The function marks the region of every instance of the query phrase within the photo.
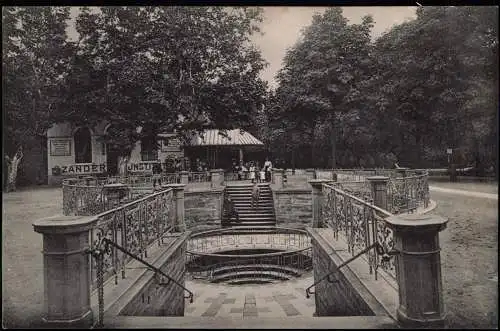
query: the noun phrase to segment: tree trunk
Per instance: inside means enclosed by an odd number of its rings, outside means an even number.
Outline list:
[[[121,177],[125,177],[127,174],[127,165],[130,158],[130,156],[120,156],[118,159],[118,168],[119,176]]]
[[[6,155],[7,171],[8,176],[7,179],[7,184],[6,191],[8,192],[15,191],[16,189],[16,184],[18,169],[20,163],[23,157],[22,147],[19,147],[19,148],[15,154],[12,158],[7,157]]]
[[[331,137],[330,135],[331,143],[331,165],[332,169],[335,169],[336,167],[336,150],[337,130],[337,126],[335,113],[334,112],[333,118],[331,132]]]

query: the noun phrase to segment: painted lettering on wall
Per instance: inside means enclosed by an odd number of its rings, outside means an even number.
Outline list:
[[[127,166],[128,171],[133,172],[145,172],[152,171],[153,165],[156,163],[154,162],[142,162],[138,163],[129,163]]]
[[[61,173],[64,174],[75,174],[96,173],[101,173],[106,172],[106,164],[74,164],[72,165],[65,165],[60,167],[61,169]]]

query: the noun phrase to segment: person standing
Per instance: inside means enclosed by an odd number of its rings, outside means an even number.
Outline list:
[[[265,180],[268,182],[270,182],[271,176],[272,164],[268,157],[266,160],[264,164],[265,172]]]
[[[256,207],[258,208],[259,197],[260,195],[260,190],[258,185],[256,182],[253,184],[252,191],[251,208],[253,209]]]
[[[161,174],[162,170],[160,160],[158,160],[153,166],[152,173],[153,171],[153,188],[156,188],[156,184],[158,181],[158,185],[161,186]]]
[[[253,163],[254,162],[250,163],[249,172],[249,179],[250,179],[252,183],[256,182],[256,178],[255,174],[256,172],[256,168]]]
[[[266,175],[265,168],[263,167],[260,172],[260,181],[261,183],[265,182],[266,178]]]

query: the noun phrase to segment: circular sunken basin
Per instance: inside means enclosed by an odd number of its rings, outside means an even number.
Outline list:
[[[288,280],[299,277],[312,269],[312,253],[309,235],[304,231],[296,229],[273,227],[250,228],[246,227],[232,227],[234,228],[212,230],[192,235],[188,243],[188,260],[186,266],[188,273],[192,279],[198,279],[216,283],[223,283],[229,285],[262,284]]]

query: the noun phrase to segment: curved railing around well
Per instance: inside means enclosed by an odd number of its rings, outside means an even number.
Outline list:
[[[186,265],[191,276],[213,281],[216,274],[224,270],[231,271],[236,278],[242,275],[254,279],[265,278],[266,272],[271,275],[275,275],[277,279],[286,279],[290,273],[298,275],[312,268],[312,249],[309,235],[303,230],[284,228],[261,228],[235,227],[226,229],[219,229],[193,234],[188,242]],[[249,249],[254,253],[248,254]],[[276,272],[269,272],[272,268]]]

